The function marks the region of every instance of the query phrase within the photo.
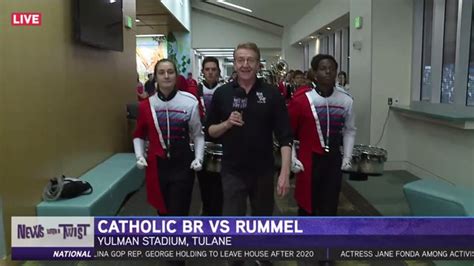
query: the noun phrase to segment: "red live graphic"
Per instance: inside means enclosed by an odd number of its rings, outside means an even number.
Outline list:
[[[11,14],[11,25],[14,26],[41,26],[42,22],[42,17],[41,13],[23,12],[16,12]]]

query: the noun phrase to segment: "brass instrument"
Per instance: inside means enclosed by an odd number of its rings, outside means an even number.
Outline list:
[[[264,78],[267,82],[268,83],[275,85],[277,85],[280,80],[284,79],[289,69],[289,65],[288,64],[285,60],[281,59],[279,59],[276,63],[271,65],[269,70],[261,70],[259,74],[259,76]]]

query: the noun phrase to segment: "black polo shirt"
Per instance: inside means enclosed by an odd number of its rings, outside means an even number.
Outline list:
[[[255,173],[271,173],[274,169],[273,144],[273,133],[281,146],[291,146],[293,139],[290,125],[288,112],[284,100],[276,87],[265,83],[262,79],[258,79],[247,95],[247,107],[242,111],[244,124],[242,127],[234,126],[223,134],[221,138],[223,147],[222,171],[226,173],[236,174]],[[216,89],[211,104],[207,120],[206,129],[207,133],[209,126],[220,123],[228,119],[233,110],[233,103],[236,92],[240,87],[236,80]]]

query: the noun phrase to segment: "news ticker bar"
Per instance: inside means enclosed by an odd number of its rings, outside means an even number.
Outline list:
[[[149,259],[158,260],[237,260],[284,260],[288,261],[321,260],[460,260],[474,260],[474,249],[205,249],[188,250],[164,249],[114,249],[108,248],[104,249],[84,248],[63,248],[46,247],[42,248],[13,248],[12,260],[22,259],[49,260],[145,260]]]
[[[437,254],[447,259],[471,259],[474,248],[474,218],[397,218],[293,217],[231,217],[213,218],[191,217],[12,217],[12,258],[20,260],[31,259],[41,260],[54,259],[112,259],[119,254],[124,258],[149,258],[153,252],[170,252],[175,254],[164,259],[180,258],[181,254],[199,251],[209,258],[217,250],[219,256],[226,256],[225,250],[238,252],[229,254],[230,259],[242,257],[252,259],[253,252],[278,250],[285,251],[293,251],[293,255],[280,255],[271,253],[260,259],[280,260],[311,259],[324,257],[336,259],[346,259],[335,255],[339,249],[349,249],[365,251],[346,258],[353,259],[381,258],[388,255],[398,260],[404,254],[413,258],[428,258],[413,252],[400,254],[396,250],[421,251],[430,250],[443,252]],[[376,251],[391,250],[396,253],[382,253]],[[301,257],[300,254],[310,254],[309,258]],[[196,259],[195,255],[187,259]]]

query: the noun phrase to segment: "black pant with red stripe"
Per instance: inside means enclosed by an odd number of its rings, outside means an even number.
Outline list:
[[[185,156],[186,158],[179,159],[175,158],[170,159],[166,158],[157,158],[157,163],[159,174],[159,180],[161,192],[168,212],[165,214],[157,213],[162,216],[185,216],[189,215],[190,206],[194,180],[194,171],[190,169],[191,157],[189,156]],[[186,261],[167,261],[167,265],[172,266],[184,266]]]
[[[223,196],[221,176],[220,173],[211,172],[206,170],[204,165],[201,171],[196,172],[198,178],[201,196],[202,204],[202,216],[222,216]]]
[[[336,216],[339,199],[339,194],[341,190],[342,176],[341,166],[342,162],[342,156],[338,149],[333,149],[331,152],[323,154],[313,154],[312,169],[312,202],[313,210],[311,214],[299,207],[298,214],[300,216]]]
[[[194,171],[190,169],[190,165],[191,161],[190,158],[177,159],[175,158],[170,159],[164,158],[157,158],[158,163],[159,181],[161,191],[168,213],[159,215],[172,216],[185,216],[189,215],[189,212],[191,200],[194,181]]]

